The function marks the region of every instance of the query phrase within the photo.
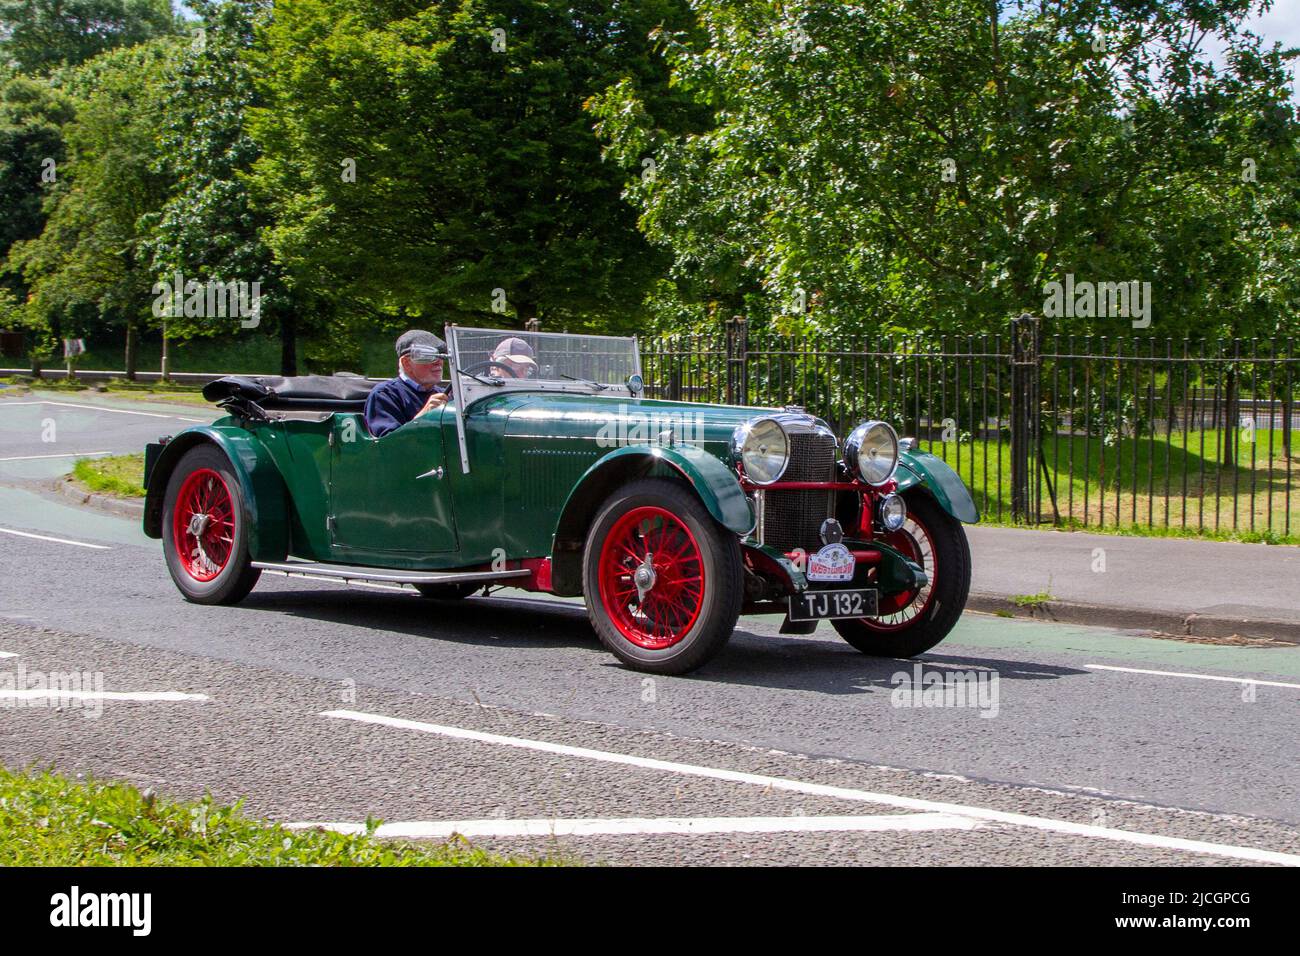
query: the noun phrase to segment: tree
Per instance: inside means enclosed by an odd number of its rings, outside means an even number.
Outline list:
[[[550,0],[462,0],[450,4],[391,0],[298,0],[276,4],[261,69],[267,105],[254,111],[253,132],[263,154],[254,167],[259,194],[276,216],[267,240],[298,286],[332,298],[342,313],[381,323],[524,320],[538,315],[557,325],[630,328],[641,314],[640,303],[665,262],[636,231],[633,212],[619,199],[621,172],[602,161],[584,100],[625,76],[666,115],[681,98],[667,89],[665,66],[652,57],[648,33],[659,24],[677,32],[691,28],[690,15],[680,0],[648,0],[634,5],[608,0],[561,4]]]
[[[783,3],[748,0],[692,0],[708,41],[664,33],[674,83],[714,111],[713,123],[701,132],[671,133],[629,85],[615,86],[591,103],[610,157],[634,174],[647,156],[657,162],[658,177],[628,176],[625,189],[649,238],[673,252],[671,306],[723,294],[761,323],[770,317],[786,328],[999,330],[1009,315],[1044,310],[1046,284],[1068,273],[1093,282],[1150,281],[1155,299],[1153,328],[1168,334],[1215,334],[1230,314],[1241,332],[1261,328],[1252,318],[1263,238],[1276,226],[1278,202],[1295,197],[1297,127],[1285,66],[1294,53],[1269,48],[1241,27],[1255,3],[1238,0],[1210,4],[1165,0],[1074,0],[1064,3],[1005,3],[992,0],[893,0],[856,6],[825,0]],[[1079,318],[1068,331],[1121,330],[1112,319]],[[1272,279],[1294,296],[1298,269],[1293,261]],[[1211,35],[1223,46],[1225,65],[1216,69],[1203,46]],[[1245,167],[1258,170],[1258,182],[1245,182]]]
[[[23,72],[40,73],[65,65],[77,65],[115,47],[136,45],[149,39],[177,32],[177,22],[168,0],[0,0],[0,66],[7,62]]]
[[[135,47],[108,52],[82,65],[68,77],[67,88],[76,116],[64,129],[69,159],[46,204],[48,219],[39,237],[13,244],[8,267],[19,270],[30,285],[28,308],[35,316],[60,323],[66,333],[102,323],[124,327],[126,335],[124,361],[127,377],[135,377],[138,332],[152,322],[154,267],[147,246],[149,217],[161,208],[168,194],[168,181],[159,169],[161,115],[164,101],[162,78],[177,56],[175,40],[157,40]]]
[[[253,208],[246,177],[259,153],[245,126],[248,111],[258,104],[250,62],[257,20],[270,8],[266,0],[193,0],[191,5],[201,18],[201,27],[183,53],[177,69],[169,73],[165,82],[159,171],[167,177],[172,194],[157,215],[148,221],[154,267],[163,282],[178,274],[197,282],[259,281],[260,285],[259,331],[278,331],[281,339],[281,374],[297,373],[296,333],[307,304],[292,295],[260,234],[272,225],[267,215]],[[169,339],[231,332],[233,323],[177,316],[167,321]]]
[[[0,209],[5,210],[0,222],[0,264],[14,242],[34,238],[41,233],[45,220],[43,202],[48,191],[57,181],[65,153],[61,128],[72,116],[70,104],[45,79],[14,75],[0,81]],[[26,299],[26,289],[16,275],[0,276],[0,283],[20,299]]]

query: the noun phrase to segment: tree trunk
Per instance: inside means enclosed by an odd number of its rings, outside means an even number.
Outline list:
[[[291,313],[287,312],[280,317],[280,333],[281,347],[280,374],[284,376],[295,376],[297,372],[296,327],[296,317]]]
[[[1237,431],[1240,421],[1237,398],[1237,373],[1235,368],[1230,367],[1227,372],[1225,386],[1225,406],[1223,428],[1223,445],[1222,466],[1227,467],[1235,467],[1237,460]]]
[[[126,339],[124,357],[124,366],[125,378],[129,381],[135,381],[136,377],[138,342],[138,334],[135,321],[128,318],[126,328]]]

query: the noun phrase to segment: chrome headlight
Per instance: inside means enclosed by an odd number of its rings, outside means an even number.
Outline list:
[[[893,428],[885,422],[874,421],[860,424],[845,439],[843,451],[845,463],[851,472],[869,485],[881,485],[894,475],[899,459],[898,438]]]
[[[891,493],[882,497],[877,506],[877,518],[881,527],[885,530],[891,532],[899,530],[906,521],[906,505],[902,496],[895,493]]]
[[[774,418],[752,420],[737,427],[733,434],[731,448],[733,459],[738,465],[744,477],[755,484],[766,485],[779,481],[789,462],[789,440],[784,428]]]

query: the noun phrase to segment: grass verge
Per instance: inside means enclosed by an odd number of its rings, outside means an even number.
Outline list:
[[[500,857],[475,848],[464,842],[424,845],[380,841],[369,835],[347,835],[318,831],[294,830],[244,817],[239,804],[223,807],[209,798],[196,802],[171,801],[126,784],[71,780],[51,772],[17,773],[0,767],[0,866],[195,866],[456,866],[460,867],[561,865],[570,862],[547,857],[533,859]],[[372,832],[378,821],[367,821]]]
[[[88,491],[124,498],[142,498],[145,494],[143,483],[144,453],[133,453],[126,455],[79,459],[74,465],[72,474],[75,480]]]

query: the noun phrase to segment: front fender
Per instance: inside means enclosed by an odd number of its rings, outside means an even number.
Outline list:
[[[978,523],[979,515],[970,492],[955,471],[942,459],[930,453],[914,449],[910,451],[901,451],[899,465],[895,478],[897,482],[897,491],[901,493],[918,485],[923,485],[945,511],[960,521],[967,523]]]
[[[288,554],[289,536],[287,495],[283,479],[270,454],[257,437],[240,427],[220,424],[193,426],[177,434],[154,455],[147,455],[153,462],[147,477],[143,530],[148,537],[161,538],[164,500],[170,478],[181,458],[189,449],[204,443],[214,444],[225,453],[239,482],[251,557],[255,560],[281,560]]]
[[[617,469],[634,458],[646,459],[649,474],[660,469],[668,469],[684,478],[693,488],[708,511],[719,523],[739,535],[745,535],[753,529],[755,521],[749,502],[742,491],[737,475],[715,457],[692,445],[667,446],[629,445],[612,451],[594,463],[579,480],[565,504],[562,514],[568,512],[589,481],[603,471]]]

